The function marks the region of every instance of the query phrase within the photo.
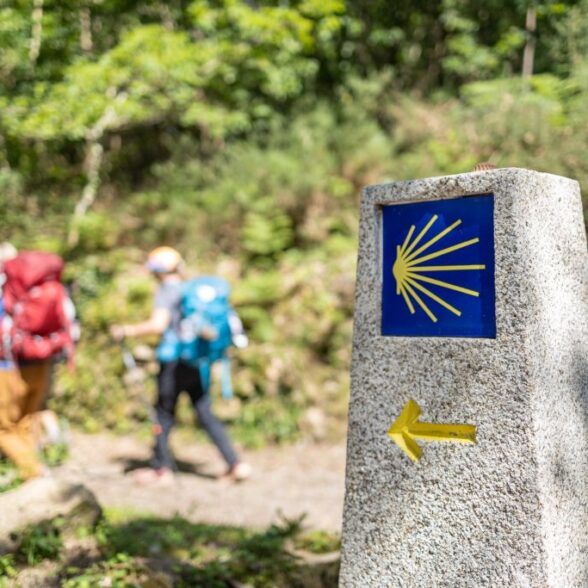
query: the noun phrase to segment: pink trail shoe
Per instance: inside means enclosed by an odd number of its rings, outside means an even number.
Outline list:
[[[252,472],[252,467],[248,463],[244,462],[238,462],[230,469],[226,476],[230,480],[235,482],[239,482],[244,481],[250,477]]]
[[[147,485],[153,485],[170,486],[174,484],[175,480],[174,472],[167,468],[161,468],[157,469],[151,468],[139,468],[141,469],[134,470],[132,474],[134,481],[140,484]]]

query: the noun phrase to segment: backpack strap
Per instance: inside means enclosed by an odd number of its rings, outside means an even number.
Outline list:
[[[12,320],[6,311],[3,296],[3,286],[6,280],[6,276],[4,273],[0,273],[0,363],[1,365],[0,369],[6,369],[14,365],[12,350]]]
[[[221,372],[221,388],[222,396],[225,400],[229,400],[233,398],[233,394],[231,372],[231,361],[229,357],[225,355],[219,360]]]
[[[208,394],[210,390],[211,372],[211,363],[207,357],[203,357],[198,360],[198,366],[201,384],[204,393]]]
[[[233,392],[231,372],[231,359],[226,355],[217,361],[220,365],[220,370],[221,392],[223,399],[228,400],[233,399]],[[211,372],[212,362],[207,358],[201,358],[198,362],[198,366],[201,384],[203,390],[205,394],[208,394],[210,390],[211,378]]]
[[[73,373],[75,370],[75,345],[73,337],[73,332],[75,317],[75,308],[65,289],[62,285],[63,291],[63,299],[61,303],[61,310],[63,323],[65,331],[65,335],[66,341],[64,347],[67,359],[68,370]],[[69,309],[65,306],[71,303],[71,309]]]
[[[0,359],[14,365],[14,359],[12,351],[12,320],[10,316],[2,311],[0,314],[0,348],[1,352]]]

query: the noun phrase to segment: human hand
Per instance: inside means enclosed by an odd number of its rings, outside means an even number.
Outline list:
[[[239,333],[239,334],[234,335],[232,339],[233,343],[237,348],[242,349],[246,348],[248,346],[249,340],[247,336],[243,333]]]
[[[122,341],[125,337],[126,336],[125,329],[124,325],[112,325],[110,328],[110,333],[113,339],[118,342]]]
[[[218,338],[218,334],[216,330],[213,328],[209,326],[203,326],[200,330],[198,334],[199,337],[203,339],[208,341],[212,341]]]

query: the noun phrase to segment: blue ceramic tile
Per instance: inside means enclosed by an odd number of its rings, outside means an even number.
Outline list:
[[[494,267],[493,194],[452,199],[386,206],[382,207],[383,252],[382,335],[395,336],[450,337],[482,337],[491,338],[496,337]]]

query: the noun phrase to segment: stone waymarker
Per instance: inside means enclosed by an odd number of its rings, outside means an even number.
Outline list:
[[[362,197],[342,555],[341,587],[588,587],[588,258],[578,182],[569,179],[521,169],[496,170],[367,187]]]

